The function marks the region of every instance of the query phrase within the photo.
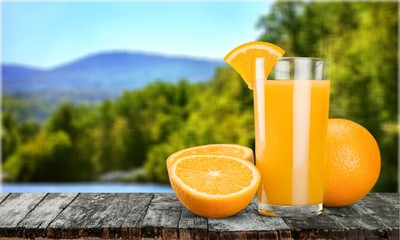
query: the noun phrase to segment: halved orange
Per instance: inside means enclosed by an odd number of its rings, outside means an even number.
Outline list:
[[[244,209],[253,199],[258,187],[260,180],[260,174],[257,168],[251,162],[238,158],[226,156],[210,155],[194,155],[177,159],[172,162],[168,172],[171,185],[174,190],[176,195],[183,205],[195,214],[210,218],[221,218],[233,215]]]
[[[229,64],[239,73],[250,89],[253,89],[254,85],[255,77],[255,68],[256,58],[265,58],[264,66],[265,70],[266,79],[272,69],[276,63],[283,55],[285,51],[279,47],[271,43],[265,42],[248,42],[237,47],[230,51],[223,59]]]
[[[215,155],[228,156],[240,158],[248,161],[254,164],[254,155],[252,149],[241,145],[235,144],[209,144],[207,145],[203,145],[184,149],[177,152],[168,157],[167,162],[167,169],[175,161],[180,158],[187,156],[196,155]]]

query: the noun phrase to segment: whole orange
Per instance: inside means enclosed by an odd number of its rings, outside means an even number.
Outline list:
[[[365,196],[372,188],[375,184],[380,174],[381,163],[379,147],[376,141],[366,128],[352,121],[344,119],[329,119],[328,126],[326,153],[324,168],[325,173],[324,186],[324,205],[330,207],[337,207],[350,205],[356,202]]]

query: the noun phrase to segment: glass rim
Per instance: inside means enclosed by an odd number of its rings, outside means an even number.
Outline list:
[[[278,61],[290,60],[301,59],[316,60],[323,61],[327,61],[327,59],[326,58],[314,57],[280,57],[282,58],[278,59]]]
[[[327,59],[323,58],[311,57],[283,57],[278,60],[268,76],[266,80],[301,80],[305,79],[314,80],[330,80],[330,71],[329,67],[330,63]]]

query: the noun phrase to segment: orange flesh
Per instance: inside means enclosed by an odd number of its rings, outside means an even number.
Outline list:
[[[206,159],[201,157],[188,159],[177,164],[175,172],[178,178],[182,180],[188,186],[200,192],[206,193],[214,195],[218,194],[223,195],[237,192],[250,185],[253,179],[252,171],[244,164],[240,162],[222,158],[215,157],[214,159],[210,157]]]

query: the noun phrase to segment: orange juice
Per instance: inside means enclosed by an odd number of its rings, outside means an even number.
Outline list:
[[[262,176],[258,191],[258,204],[298,206],[321,204],[323,200],[323,163],[326,141],[329,105],[330,80],[264,80],[256,83],[254,94],[255,128],[256,146],[256,164]]]

